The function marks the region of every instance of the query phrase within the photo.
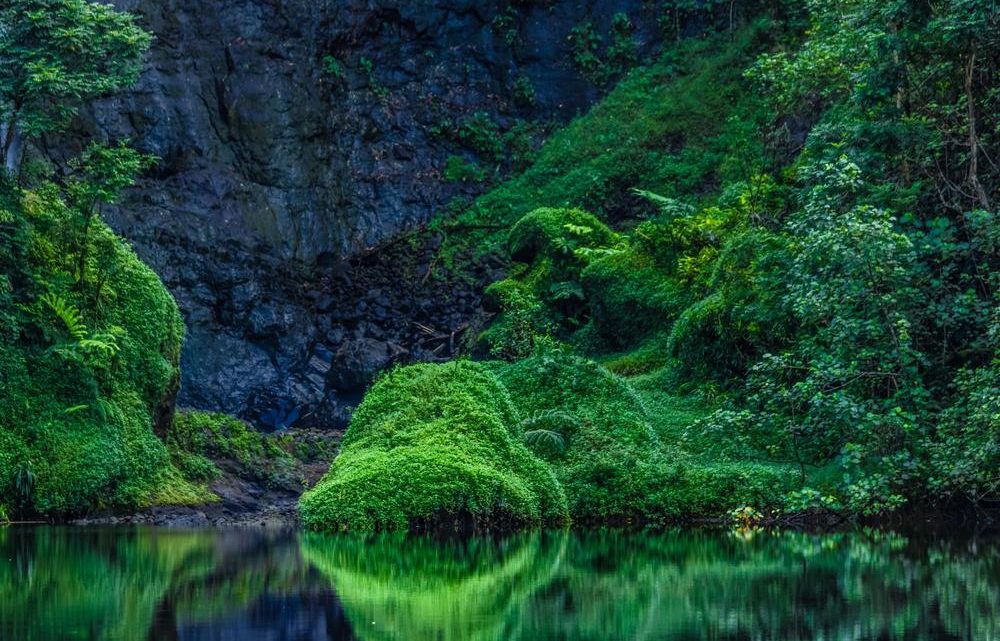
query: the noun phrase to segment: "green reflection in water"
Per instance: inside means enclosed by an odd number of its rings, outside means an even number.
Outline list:
[[[805,640],[979,641],[1000,639],[1000,545],[997,538],[921,538],[871,531],[838,534],[689,532],[632,535],[612,532],[523,534],[512,538],[439,541],[424,537],[359,538],[262,530],[175,532],[158,530],[0,529],[0,639],[24,641],[254,640],[247,625],[267,627],[260,638],[281,638],[289,630],[309,630],[312,635],[293,638],[434,641]]]
[[[622,639],[754,639],[767,640],[864,639],[923,640],[1000,638],[1000,556],[995,542],[940,541],[927,545],[898,535],[874,532],[830,535],[698,532],[639,535],[604,533],[520,537],[502,542],[436,543],[426,539],[388,538],[368,540],[311,536],[304,541],[304,556],[329,577],[339,593],[356,635],[367,641],[395,639],[456,639],[604,641]]]
[[[263,594],[299,593],[327,588],[328,584],[302,564],[295,534],[254,530],[224,532],[208,531],[177,531],[150,529],[18,528],[0,531],[0,639],[26,641],[120,641],[136,639],[178,639],[182,626],[240,612]]]
[[[357,636],[366,641],[397,639],[451,641],[489,641],[514,638],[522,620],[520,615],[530,596],[549,583],[559,565],[568,537],[567,533],[545,534],[535,532],[498,541],[487,539],[441,542],[422,537],[390,536],[363,538],[309,534],[303,540],[303,556],[330,579],[338,593]]]

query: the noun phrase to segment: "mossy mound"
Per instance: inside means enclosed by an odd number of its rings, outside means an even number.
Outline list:
[[[551,471],[519,441],[519,416],[502,384],[482,365],[461,361],[440,365],[419,365],[397,369],[382,377],[369,392],[354,417],[342,444],[342,451],[320,483],[301,498],[300,507],[303,521],[311,530],[358,531],[393,530],[446,525],[459,519],[480,527],[510,527],[563,524],[567,519],[566,497]]]
[[[77,261],[72,224],[63,202],[48,192],[21,192],[2,186],[6,191],[0,207],[0,389],[0,503],[19,513],[73,513],[100,506],[144,504],[167,469],[167,450],[154,433],[154,423],[163,423],[179,381],[178,364],[184,329],[178,307],[155,273],[140,261],[130,247],[100,222],[90,234],[89,280],[73,283]],[[77,314],[77,326],[71,329],[51,303]]]
[[[571,256],[576,249],[608,246],[613,243],[615,236],[611,229],[595,216],[581,209],[565,208],[539,208],[524,216],[513,226],[508,237],[508,247],[511,257],[522,262],[531,262],[540,255],[553,256]]]
[[[512,364],[497,363],[492,365],[526,417],[522,424],[536,452],[551,464],[566,493],[574,522],[596,524],[661,521],[721,514],[744,505],[763,507],[775,502],[790,484],[789,469],[743,461],[700,461],[690,456],[673,442],[663,442],[655,426],[670,422],[670,416],[650,416],[645,399],[625,380],[594,361],[557,351],[539,354]],[[668,408],[658,402],[656,411],[678,412],[678,420],[688,422],[699,414],[687,408]]]
[[[552,465],[566,492],[574,521],[601,523],[640,518],[651,509],[650,500],[655,498],[656,488],[670,472],[668,461],[651,427],[640,399],[626,382],[593,361],[559,352],[550,352],[509,364],[496,364],[499,376],[525,415],[525,428],[529,434],[558,434],[557,445],[549,445],[551,439],[541,439],[543,445],[535,450]]]

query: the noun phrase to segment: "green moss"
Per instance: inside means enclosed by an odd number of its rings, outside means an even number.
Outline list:
[[[76,260],[71,242],[76,236],[66,207],[51,188],[22,192],[6,187],[5,205],[12,214],[0,226],[0,269],[18,284],[0,293],[5,330],[0,333],[0,424],[0,500],[19,512],[68,513],[105,505],[138,505],[147,501],[168,462],[166,447],[153,433],[154,418],[161,403],[175,392],[179,380],[178,363],[184,328],[177,306],[155,274],[137,258],[132,249],[99,221],[91,230],[90,273],[101,275],[92,285],[75,285],[72,275]],[[79,311],[87,333],[72,337],[52,309],[40,300],[47,293]],[[116,346],[112,352],[94,352],[78,336]]]
[[[342,444],[342,452],[322,481],[303,496],[300,505],[303,521],[311,529],[367,531],[446,523],[457,517],[468,517],[480,525],[516,526],[520,525],[559,524],[567,520],[565,496],[550,471],[519,442],[519,416],[502,385],[483,366],[462,361],[441,365],[419,365],[395,370],[378,381],[358,409]]]
[[[616,347],[631,347],[641,339],[669,327],[684,308],[689,295],[677,281],[668,277],[650,256],[632,248],[595,260],[582,274],[583,286],[595,327],[600,335]]]
[[[666,196],[698,198],[716,183],[725,166],[732,142],[728,130],[730,118],[750,104],[742,75],[760,45],[758,36],[769,26],[761,23],[727,35],[683,42],[670,49],[659,61],[628,74],[603,101],[556,133],[536,152],[534,162],[523,174],[479,198],[458,220],[439,223],[461,231],[449,235],[449,244],[474,247],[480,252],[501,250],[505,231],[524,215],[540,207],[580,207],[607,221],[635,213],[640,201],[625,196],[630,188],[647,189]]]
[[[226,468],[241,477],[262,482],[268,485],[301,489],[301,481],[297,468],[299,464],[284,445],[291,445],[278,436],[263,434],[239,419],[224,414],[195,411],[182,411],[177,413],[168,434],[167,441],[173,463],[186,479],[196,483],[210,481],[221,473],[215,462],[225,462]]]
[[[522,262],[531,263],[541,255],[552,258],[572,258],[577,250],[609,246],[615,241],[615,234],[597,217],[580,209],[566,208],[547,208],[543,207],[530,212],[517,221],[508,236],[508,248],[511,255]]]
[[[511,364],[493,365],[526,417],[542,417],[546,429],[558,432],[563,447],[539,452],[552,465],[567,494],[574,521],[588,523],[671,520],[684,517],[718,515],[741,505],[769,506],[779,501],[793,476],[789,468],[738,461],[695,459],[683,448],[683,430],[708,413],[698,402],[669,397],[661,392],[640,393],[627,382],[593,361],[560,352],[549,352]],[[569,420],[545,421],[545,415],[555,412],[569,416]]]
[[[664,473],[662,461],[668,460],[651,428],[641,400],[625,382],[594,362],[559,352],[551,352],[497,368],[499,376],[525,415],[530,418],[556,411],[568,414],[571,419],[544,426],[558,433],[564,445],[557,453],[541,452],[552,465],[567,494],[574,521],[603,522],[640,517],[649,507],[650,494]]]

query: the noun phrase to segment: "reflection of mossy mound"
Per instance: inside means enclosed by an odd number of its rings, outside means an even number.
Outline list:
[[[421,537],[383,536],[373,539],[308,535],[302,543],[303,557],[331,580],[357,635],[365,641],[405,640],[410,641],[490,641],[520,637],[519,630],[524,617],[522,611],[535,591],[548,583],[559,564],[567,536],[535,533],[499,541],[479,538],[444,543]]]
[[[304,523],[312,529],[367,531],[453,522],[456,517],[467,518],[477,525],[514,526],[563,523],[567,518],[566,499],[551,471],[519,441],[517,413],[502,385],[483,366],[465,361],[440,365],[419,365],[395,370],[377,382],[358,409],[343,442],[342,451],[323,480],[303,496],[300,506]]]

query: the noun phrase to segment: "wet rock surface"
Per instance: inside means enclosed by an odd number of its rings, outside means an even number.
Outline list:
[[[237,414],[262,426],[289,420],[304,425],[341,426],[374,373],[396,362],[451,357],[480,311],[479,293],[501,265],[479,264],[461,285],[427,276],[434,259],[433,241],[414,245],[393,241],[456,198],[470,198],[486,188],[482,183],[445,181],[441,169],[453,154],[492,170],[497,162],[455,135],[460,124],[484,113],[500,135],[525,122],[565,121],[593,103],[601,93],[575,69],[570,32],[588,20],[605,36],[614,13],[625,12],[635,25],[634,39],[642,52],[656,48],[658,7],[642,0],[519,2],[484,0],[282,0],[115,0],[115,5],[135,12],[156,37],[142,80],[132,92],[101,102],[82,114],[75,134],[46,141],[44,152],[64,162],[87,136],[130,139],[139,149],[158,155],[163,161],[107,217],[161,276],[177,298],[189,326],[179,404]],[[502,159],[500,174],[511,169]]]

